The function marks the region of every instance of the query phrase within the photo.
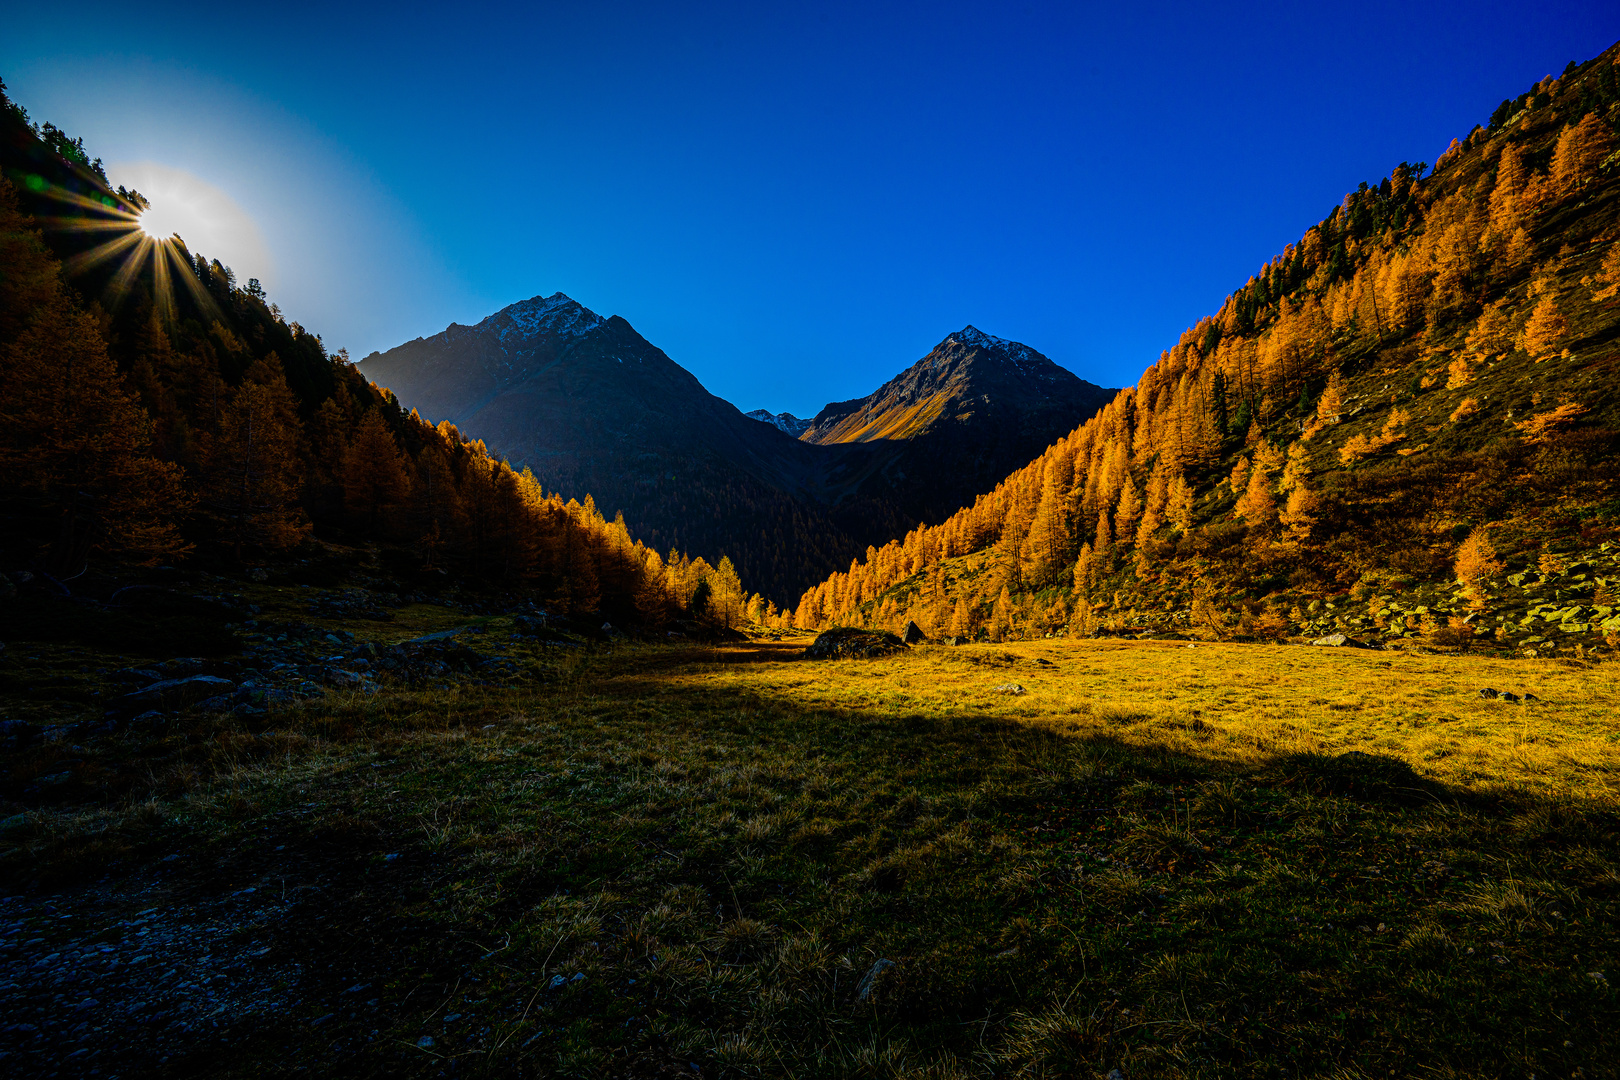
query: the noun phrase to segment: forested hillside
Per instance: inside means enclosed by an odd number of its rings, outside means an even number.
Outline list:
[[[368,551],[403,587],[435,589],[450,581],[534,597],[563,612],[597,613],[654,625],[681,612],[698,588],[735,616],[744,601],[735,572],[671,552],[668,558],[632,539],[621,521],[605,521],[590,499],[564,501],[447,424],[428,425],[362,377],[342,354],[329,355],[319,336],[285,317],[253,279],[241,285],[229,268],[189,251],[181,240],[148,238],[138,224],[146,201],[136,192],[112,189],[81,143],[48,124],[36,125],[0,90],[0,507],[0,559],[7,570],[27,570],[64,596],[97,556],[153,564],[191,558],[236,568],[266,558],[318,555],[332,546]]]
[[[1035,636],[1054,633],[1190,631],[1208,636],[1274,638],[1330,631],[1462,643],[1485,640],[1543,650],[1617,642],[1616,559],[1620,344],[1620,183],[1615,126],[1620,117],[1620,46],[1511,98],[1428,167],[1404,162],[1377,185],[1363,184],[1195,326],[1100,413],[960,513],[894,541],[804,594],[795,614],[798,625],[919,623],[935,635]]]
[[[1099,409],[1114,393],[1083,381],[1029,347],[966,329],[946,338],[926,355],[868,397],[829,405],[797,436],[747,415],[707,391],[697,379],[618,316],[601,317],[560,292],[515,303],[471,326],[456,325],[363,359],[360,370],[421,414],[477,433],[497,454],[531,471],[549,490],[593,494],[604,508],[622,511],[633,530],[659,545],[725,553],[752,587],[783,605],[867,548],[917,523],[944,517]]]

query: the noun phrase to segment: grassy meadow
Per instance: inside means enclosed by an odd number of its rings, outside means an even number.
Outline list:
[[[1615,664],[1186,642],[1046,641],[913,650],[884,660],[801,661],[805,637],[711,648],[626,645],[582,651],[513,646],[533,676],[519,685],[335,694],[256,720],[198,714],[145,743],[129,735],[80,749],[92,769],[123,778],[117,794],[31,808],[0,831],[0,870],[13,887],[69,900],[96,880],[157,882],[177,897],[250,888],[282,896],[268,959],[301,965],[287,1008],[240,1018],[224,1042],[145,1063],[149,1075],[366,1075],[906,1077],[1606,1077],[1620,1063],[1620,833],[1615,800],[1620,751]],[[13,775],[57,768],[43,746],[13,757]],[[1481,687],[1537,696],[1528,705],[1479,698]]]

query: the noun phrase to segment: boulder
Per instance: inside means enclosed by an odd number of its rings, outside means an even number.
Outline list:
[[[365,675],[346,669],[331,667],[325,670],[325,681],[334,686],[347,689],[367,689],[370,685],[370,681]]]
[[[887,631],[837,627],[822,632],[806,650],[804,657],[814,659],[853,658],[871,658],[891,654],[908,648],[897,634]]]
[[[901,632],[901,638],[907,645],[916,644],[927,640],[926,636],[920,628],[914,621],[908,620]]]
[[[120,697],[115,704],[124,712],[137,712],[159,708],[176,709],[223,694],[230,694],[237,688],[230,680],[208,675],[195,675],[190,677],[164,680]]]
[[[1370,648],[1366,643],[1349,637],[1341,632],[1336,632],[1312,641],[1312,646],[1362,648]]]
[[[1014,683],[997,685],[992,688],[992,692],[997,693],[1011,695],[1021,695],[1027,692],[1021,685]]]

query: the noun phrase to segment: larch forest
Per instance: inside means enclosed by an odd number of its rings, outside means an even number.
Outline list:
[[[1358,185],[1117,392],[1082,380],[1028,346],[965,326],[869,397],[830,403],[814,420],[731,407],[634,330],[555,292],[353,363],[215,257],[142,230],[147,196],[113,183],[91,147],[0,92],[0,1070],[13,1077],[475,1077],[1203,1080],[1620,1077],[1620,43],[1510,97],[1439,156]]]

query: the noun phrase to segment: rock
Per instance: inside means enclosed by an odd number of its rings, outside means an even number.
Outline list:
[[[327,668],[324,674],[326,683],[340,688],[355,690],[370,690],[375,688],[371,680],[365,675],[345,669],[335,668]]]
[[[997,685],[992,688],[992,692],[1010,695],[1021,695],[1027,692],[1021,685],[1014,683]]]
[[[1499,694],[1500,700],[1508,702],[1518,702],[1521,700],[1519,695],[1509,692],[1504,691]]]
[[[125,711],[134,712],[160,706],[169,709],[175,709],[222,694],[232,693],[237,687],[229,680],[211,675],[195,675],[184,678],[163,680],[119,698],[114,704]]]
[[[449,640],[473,628],[465,626],[428,634],[400,643],[406,645],[421,644]]]
[[[1499,692],[1493,688],[1486,687],[1479,690],[1478,695],[1481,699],[1493,700],[1499,698]]]
[[[1362,648],[1370,648],[1366,643],[1349,637],[1341,632],[1336,632],[1312,641],[1312,646]]]
[[[927,637],[914,621],[908,620],[901,632],[901,638],[908,645],[926,641]]]
[[[122,682],[148,684],[160,681],[164,678],[163,672],[150,668],[138,668],[133,667],[116,670],[110,673],[108,679]]]
[[[1540,701],[1540,698],[1532,693],[1526,692],[1523,696],[1523,701],[1525,702]]]
[[[1042,658],[1036,658],[1035,662],[1038,666],[1049,667],[1055,666],[1052,661]]]
[[[837,627],[822,632],[806,650],[803,656],[812,659],[853,658],[874,658],[904,650],[907,646],[896,634],[886,631],[872,631],[853,628]]]
[[[233,694],[224,694],[209,698],[197,703],[196,707],[202,710],[220,712],[231,710],[235,702]]]
[[[247,576],[251,581],[262,583],[269,580],[269,573],[267,569],[260,567],[257,567],[247,570]]]
[[[859,983],[857,987],[857,1000],[862,1001],[869,1000],[876,987],[877,980],[886,972],[895,966],[894,961],[879,958],[872,966]]]

